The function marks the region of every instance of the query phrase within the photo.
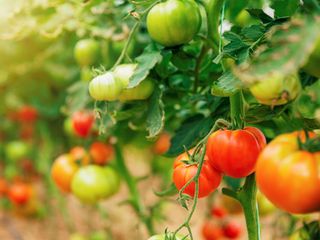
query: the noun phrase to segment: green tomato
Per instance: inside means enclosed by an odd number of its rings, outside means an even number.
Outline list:
[[[175,46],[187,43],[192,40],[195,35],[199,30],[201,25],[201,17],[199,8],[197,4],[194,0],[169,0],[165,2],[159,3],[153,7],[149,12],[147,18],[147,28],[150,35],[152,39],[161,44],[165,46]]]
[[[74,54],[75,58],[79,65],[84,66],[89,66],[95,63],[99,55],[100,47],[99,48],[99,43],[93,39],[85,39],[78,41],[74,49]]]
[[[71,137],[74,136],[75,136],[75,132],[73,126],[72,121],[73,120],[69,117],[65,119],[63,125],[64,131],[67,135]]]
[[[251,86],[250,90],[254,97],[262,104],[275,106],[276,105],[281,105],[285,104],[289,101],[295,99],[301,90],[301,84],[298,76],[296,74],[285,77],[278,75],[270,76],[270,78],[264,80]]]
[[[28,145],[25,143],[21,141],[11,141],[13,142],[9,142],[5,147],[5,153],[7,158],[11,160],[17,160],[27,156],[30,150]]]
[[[81,81],[88,82],[93,79],[93,74],[90,68],[88,67],[83,67],[81,70]]]
[[[165,237],[165,234],[160,234],[162,235],[155,235],[149,238],[148,240],[167,240]],[[185,239],[180,235],[178,235],[174,238],[171,236],[170,235],[168,240],[182,240],[182,239],[185,240],[189,240],[189,238],[185,238]]]
[[[304,67],[303,66],[303,70],[304,70],[311,75],[312,75],[316,77],[320,78],[320,69],[318,63],[319,65],[320,59],[320,37],[317,41],[315,48],[310,56],[308,61]]]
[[[123,85],[121,81],[117,81],[114,76],[112,72],[108,72],[104,74],[96,77],[89,83],[89,92],[92,98],[99,101],[105,100],[108,101],[112,101],[117,100],[120,94],[123,89]]]
[[[124,89],[119,96],[119,100],[123,102],[127,101],[136,100],[143,100],[149,98],[153,92],[154,88],[154,81],[148,78],[144,80],[139,84],[139,85],[133,88]]]
[[[83,202],[86,203],[93,204],[100,200],[111,196],[118,191],[119,187],[119,178],[117,174],[114,170],[109,167],[103,167],[95,165],[89,165],[79,169],[74,176],[72,180],[71,187],[72,193]]]
[[[69,240],[86,240],[89,238],[87,238],[83,235],[78,233],[74,233],[70,235]]]
[[[120,81],[123,85],[123,88],[125,88],[128,86],[130,78],[133,76],[135,69],[137,66],[137,64],[120,64],[122,65],[118,65],[114,70],[113,73],[116,80],[116,81]]]

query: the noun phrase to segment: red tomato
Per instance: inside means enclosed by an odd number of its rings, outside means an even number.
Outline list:
[[[17,182],[10,186],[8,193],[8,196],[10,200],[14,203],[18,205],[22,205],[27,203],[30,199],[32,195],[32,190],[31,186],[25,183],[19,182]]]
[[[69,152],[70,154],[74,160],[74,161],[78,161],[83,165],[88,165],[90,163],[90,159],[89,155],[85,149],[83,147],[79,146],[76,146],[69,150]]]
[[[229,176],[236,178],[240,178],[245,177],[249,175],[254,172],[257,159],[259,154],[266,144],[266,140],[263,134],[259,129],[252,127],[245,127],[244,129],[234,130],[219,130],[215,132],[209,137],[207,145],[207,153],[211,166],[223,173]]]
[[[216,240],[223,239],[223,229],[219,226],[216,225],[215,222],[207,220],[203,225],[202,230],[202,234],[205,240]]]
[[[228,222],[223,228],[223,232],[224,236],[230,239],[234,239],[238,238],[241,234],[241,225],[235,222]]]
[[[72,122],[73,128],[77,136],[85,138],[88,137],[92,128],[94,121],[94,116],[92,112],[84,111],[76,111],[72,116]]]
[[[211,210],[211,214],[213,217],[220,218],[225,218],[223,217],[227,216],[228,212],[227,211],[224,207],[220,207],[214,206],[214,208],[213,206]]]
[[[78,171],[79,167],[76,163],[72,155],[68,154],[64,154],[64,155],[59,156],[54,162],[51,169],[51,175],[53,179],[56,184],[62,191],[66,192],[70,192],[71,190],[71,184],[74,174]]]
[[[320,151],[311,153],[305,150],[300,149],[298,141],[299,136],[302,142],[306,141],[305,132],[295,132],[280,135],[267,145],[260,155],[257,162],[256,173],[257,184],[261,192],[277,207],[291,213],[309,213],[317,211],[320,211]],[[314,133],[310,133],[311,138],[315,137]]]
[[[165,153],[169,150],[170,146],[170,142],[171,136],[167,133],[165,132],[161,134],[155,143],[153,147],[153,152],[156,154],[161,155]]]
[[[183,153],[177,157],[174,163],[173,181],[176,187],[180,190],[189,180],[195,176],[198,169],[198,163],[194,163],[190,164],[183,162],[189,160],[189,157],[187,153]],[[221,181],[222,177],[220,173],[214,169],[209,165],[207,155],[205,158],[199,179],[199,198],[207,196],[212,192],[218,187]],[[193,197],[195,193],[195,182],[190,183],[183,192]],[[188,153],[192,154],[193,150]]]
[[[32,123],[36,121],[38,117],[38,110],[32,106],[26,105],[25,105],[21,107],[18,112],[18,117],[19,121],[23,122],[27,122]]]
[[[110,161],[113,156],[114,153],[113,148],[110,144],[108,144],[101,142],[95,141],[97,142],[95,142],[91,144],[89,152],[92,159],[94,163],[100,165],[104,165],[109,161]]]

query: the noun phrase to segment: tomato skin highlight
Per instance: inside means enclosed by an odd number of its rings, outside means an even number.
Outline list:
[[[94,116],[92,112],[84,111],[76,111],[72,116],[72,124],[74,131],[77,136],[85,138],[88,137],[91,131],[94,121]]]
[[[320,156],[320,152],[313,153],[299,149],[298,136],[301,137],[302,142],[306,140],[304,132],[294,132],[280,135],[270,142],[260,155],[257,163],[256,172],[256,176],[257,184],[261,192],[277,207],[291,213],[310,213],[320,210],[320,176],[319,172]],[[316,136],[311,132],[310,137]]]
[[[176,46],[182,44],[188,43],[195,35],[199,31],[201,24],[201,17],[199,8],[196,2],[192,0],[169,0],[165,2],[159,3],[152,8],[149,12],[147,16],[147,27],[149,34],[153,40],[167,47],[172,46]]]
[[[213,133],[209,138],[207,144],[207,155],[210,163],[212,167],[225,174],[232,177],[236,178],[240,178],[245,177],[249,175],[254,172],[257,159],[259,154],[266,144],[266,140],[263,134],[259,129],[252,127],[245,127],[247,128],[231,131],[233,130],[219,130]]]
[[[51,175],[53,180],[60,190],[67,193],[71,191],[71,183],[74,175],[78,170],[79,168],[71,154],[63,154],[58,157],[54,162],[51,168]]]
[[[217,189],[220,184],[222,177],[220,173],[211,167],[208,161],[208,157],[206,155],[205,157],[203,165],[199,178],[199,191],[198,198],[206,197],[212,192]],[[197,164],[187,164],[182,161],[186,160],[190,160],[186,152],[177,157],[174,163],[173,181],[176,187],[180,190],[189,180],[195,176],[197,172],[198,166]],[[195,193],[195,183],[193,182],[188,185],[184,191],[184,193],[194,197]],[[192,154],[192,149],[189,153]]]

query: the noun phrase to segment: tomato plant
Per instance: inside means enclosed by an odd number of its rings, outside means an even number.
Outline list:
[[[207,155],[210,163],[214,168],[223,173],[229,176],[237,178],[245,177],[254,172],[257,159],[260,152],[266,144],[265,138],[263,134],[259,129],[252,127],[248,127],[238,130],[219,130],[214,133],[209,137],[207,147]]]
[[[299,145],[299,141],[304,142],[306,141],[306,137],[304,133],[300,132],[281,134],[268,144],[259,157],[256,170],[257,178],[257,183],[262,193],[276,206],[286,211],[293,213],[307,213],[317,211],[320,209],[319,182],[319,169],[318,171],[320,152],[310,152],[301,148]],[[315,137],[314,134],[310,133],[311,137]]]
[[[189,181],[196,175],[198,167],[198,163],[187,163],[185,162],[191,160],[186,152],[178,156],[174,163],[173,181],[179,190]],[[204,164],[200,174],[199,187],[199,193],[198,197],[201,198],[207,196],[215,190],[216,190],[219,185],[221,181],[221,173],[210,167],[209,162],[207,156],[204,161]],[[195,196],[195,183],[193,182],[185,188],[183,192],[193,197]],[[191,150],[188,154],[192,154]]]
[[[78,111],[72,114],[72,125],[75,133],[80,137],[81,137],[85,138],[89,136],[90,132],[92,129],[94,122],[94,118],[93,113],[85,111]]]
[[[159,3],[152,8],[148,14],[147,19],[147,25],[148,31],[151,37],[156,41],[165,46],[174,46],[182,44],[188,43],[200,29],[201,21],[200,11],[198,5],[193,1],[168,0],[167,2]]]

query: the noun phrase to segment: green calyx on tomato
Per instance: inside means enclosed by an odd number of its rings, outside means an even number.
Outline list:
[[[308,62],[304,65],[303,70],[312,75],[316,77],[320,78],[320,70],[319,66],[320,58],[320,36],[315,45],[315,47],[309,58]]]
[[[108,167],[102,167],[94,165],[89,165],[80,168],[78,172],[73,177],[71,185],[72,193],[83,202],[86,203],[93,204],[102,199],[108,198],[109,197],[116,193],[119,189],[120,184],[120,180],[118,175],[112,168]]]
[[[90,96],[96,100],[100,101],[104,100],[109,101],[113,101],[117,100],[123,88],[123,85],[121,81],[117,81],[114,76],[112,72],[107,72],[102,75],[96,77],[90,82],[89,86],[89,90]]]
[[[195,35],[199,31],[201,24],[201,17],[199,8],[197,4],[194,0],[169,0],[164,2],[156,4],[149,12],[147,18],[147,28],[150,35],[152,39],[161,44],[168,47],[188,43]]]
[[[99,44],[96,40],[92,39],[85,39],[78,41],[74,49],[74,55],[79,65],[84,66],[89,66],[95,63],[99,55],[99,51],[100,49]]]
[[[260,103],[273,106],[286,104],[297,97],[301,90],[301,86],[299,78],[296,74],[291,75],[286,77],[279,75],[270,76],[269,78],[255,84],[250,87],[250,90],[252,94]]]

